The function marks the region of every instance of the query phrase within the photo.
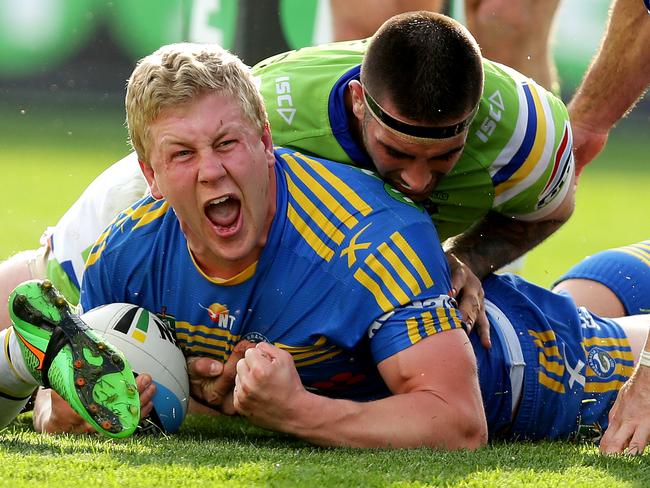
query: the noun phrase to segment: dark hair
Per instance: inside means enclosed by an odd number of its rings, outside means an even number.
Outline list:
[[[393,17],[381,26],[371,40],[363,61],[361,71],[361,81],[370,94],[380,105],[388,98],[402,116],[419,122],[437,124],[458,118],[477,105],[483,91],[483,77],[482,58],[478,44],[466,28],[456,21],[444,15],[426,11],[404,13]]]

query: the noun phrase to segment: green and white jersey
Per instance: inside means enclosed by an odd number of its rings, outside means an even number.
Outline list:
[[[511,69],[489,60],[484,60],[485,84],[478,111],[470,127],[465,149],[454,170],[442,180],[426,206],[439,231],[442,240],[461,233],[491,210],[523,220],[537,220],[551,212],[561,203],[569,189],[573,166],[571,134],[567,110],[562,101],[530,79]],[[359,78],[360,66],[367,44],[366,39],[315,46],[277,55],[259,63],[253,69],[260,80],[275,143],[329,159],[371,168],[372,164],[364,150],[353,140],[348,130],[348,118],[344,104],[344,93],[350,80]]]

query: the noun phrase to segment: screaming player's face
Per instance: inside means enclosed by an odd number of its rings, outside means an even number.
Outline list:
[[[189,102],[163,110],[149,127],[150,165],[141,164],[154,197],[166,199],[175,211],[195,260],[205,274],[222,278],[229,278],[241,272],[257,260],[265,243],[275,211],[275,160],[268,125],[262,132],[244,115],[235,97],[210,91]]]
[[[397,189],[415,201],[421,201],[427,198],[446,174],[451,171],[461,156],[467,136],[467,129],[453,137],[442,139],[429,139],[425,142],[399,134],[389,129],[378,121],[362,99],[355,98],[354,109],[355,114],[360,121],[362,141],[379,174]],[[388,100],[382,100],[381,105],[386,111],[396,116],[398,113]],[[449,125],[460,122],[470,115],[471,111],[458,120],[450,121]],[[418,126],[416,121],[401,117],[402,121]]]

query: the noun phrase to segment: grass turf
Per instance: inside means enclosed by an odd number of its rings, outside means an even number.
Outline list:
[[[650,466],[645,458],[620,456],[608,457],[598,455],[591,445],[557,442],[495,444],[475,452],[446,452],[423,449],[393,451],[384,449],[372,450],[333,449],[317,448],[284,436],[254,428],[239,419],[196,417],[187,420],[179,435],[171,437],[139,437],[118,441],[93,436],[39,435],[30,431],[28,413],[0,435],[0,486],[25,487],[36,484],[61,486],[135,486],[142,487],[179,486],[314,486],[323,487],[358,486],[539,487],[554,488],[558,486],[599,488],[648,486],[650,482]]]
[[[0,433],[0,486],[22,487],[37,484],[64,486],[265,486],[499,486],[573,487],[650,486],[650,466],[645,458],[601,457],[594,446],[559,442],[494,444],[477,452],[446,453],[427,449],[397,451],[381,450],[318,449],[285,436],[258,430],[237,419],[189,418],[179,436],[135,438],[117,442],[95,436],[41,435],[32,432],[28,413]],[[0,243],[0,259],[21,250],[35,247],[45,226],[54,224],[92,178],[112,162],[128,152],[121,111],[104,107],[79,113],[62,110],[54,117],[38,106],[22,108],[1,106],[0,128],[3,138],[0,161],[5,183],[0,194],[0,212],[4,231]],[[527,257],[523,275],[544,286],[579,259],[600,249],[632,243],[649,237],[648,219],[650,174],[643,140],[625,130],[617,130],[604,154],[586,170],[579,187],[576,212],[571,221]]]

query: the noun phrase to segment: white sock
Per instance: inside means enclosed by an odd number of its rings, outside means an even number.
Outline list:
[[[15,334],[12,327],[0,331],[0,428],[3,428],[13,420],[23,408],[38,385],[27,369]]]

